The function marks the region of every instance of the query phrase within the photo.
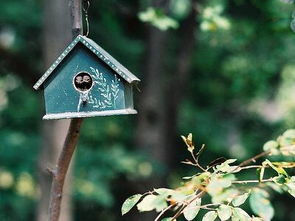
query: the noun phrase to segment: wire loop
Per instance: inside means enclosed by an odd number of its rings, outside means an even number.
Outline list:
[[[86,28],[86,32],[85,36],[87,37],[89,33],[89,23],[88,14],[88,10],[90,6],[90,1],[88,0],[84,0],[83,3],[83,11],[85,15]]]

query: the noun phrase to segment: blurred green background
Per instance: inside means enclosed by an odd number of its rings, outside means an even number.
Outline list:
[[[141,92],[136,91],[135,106],[139,112],[137,116],[120,116],[85,119],[74,160],[71,181],[66,184],[68,204],[61,209],[65,216],[60,220],[101,220],[105,221],[138,220],[152,220],[149,215],[133,212],[121,218],[120,207],[125,198],[135,193],[166,185],[172,187],[179,185],[182,176],[192,175],[195,171],[179,162],[187,157],[185,145],[181,141],[180,136],[193,132],[197,146],[206,143],[207,149],[200,160],[205,164],[221,156],[242,160],[260,152],[264,142],[295,126],[295,43],[293,1],[281,0],[214,0],[210,1],[170,0],[92,0],[89,8],[90,32],[89,37],[93,39],[142,80],[139,86]],[[0,0],[0,187],[0,221],[37,220],[43,221],[44,208],[40,208],[42,195],[44,204],[47,200],[42,182],[50,183],[49,175],[39,170],[55,165],[56,156],[49,157],[55,151],[52,145],[46,155],[41,153],[49,138],[57,139],[54,134],[66,122],[44,123],[41,119],[44,112],[42,92],[33,91],[32,86],[65,46],[53,46],[60,42],[66,42],[65,37],[69,11],[67,1],[12,0],[8,1]],[[295,220],[295,202],[291,196],[272,194],[272,202],[276,210],[274,221]],[[66,28],[58,33],[51,30],[55,25]],[[49,54],[48,49],[60,47]],[[52,36],[53,41],[48,41],[48,36]]]

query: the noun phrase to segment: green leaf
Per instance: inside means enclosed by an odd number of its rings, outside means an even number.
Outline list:
[[[160,195],[164,196],[168,197],[167,196],[171,195],[176,191],[171,189],[165,188],[157,188],[159,189],[154,189],[154,191]]]
[[[290,129],[286,130],[283,134],[284,137],[289,137],[287,138],[295,139],[295,129]]]
[[[288,191],[294,198],[295,196],[295,176],[292,176],[289,181],[286,185],[288,187]]]
[[[288,175],[286,171],[281,167],[276,167],[276,166],[271,163],[273,162],[270,162],[267,158],[262,164],[263,166],[268,165],[273,169],[280,175],[281,174],[287,177],[288,177]]]
[[[253,221],[263,221],[263,219],[258,217],[254,217],[250,220]]]
[[[165,195],[164,197],[160,195],[156,196],[156,197],[154,201],[154,206],[156,211],[159,212],[166,208],[167,206],[168,208],[168,203],[167,203]]]
[[[284,192],[281,186],[282,185],[278,185],[272,182],[269,182],[265,183],[265,184],[270,187],[275,191],[281,194]]]
[[[238,167],[234,166],[230,166],[229,164],[233,163],[238,159],[230,159],[228,160],[227,160],[221,164],[216,166],[217,171],[222,171],[220,172],[228,173],[233,171]]]
[[[165,218],[164,218],[160,221],[171,221],[172,219],[172,217],[167,217]],[[177,219],[173,220],[176,221],[176,220]]]
[[[189,221],[194,219],[197,215],[200,209],[201,202],[201,198],[199,198],[197,199],[188,205],[183,211],[184,217],[187,219],[185,220],[189,220]]]
[[[209,211],[211,212],[207,212],[202,219],[202,221],[214,221],[217,217],[217,212],[213,211]]]
[[[228,202],[228,203],[232,201],[235,197],[235,196],[239,194],[238,190],[234,188],[229,188],[231,189],[226,189],[220,193],[213,196],[212,197],[212,203],[217,203]]]
[[[254,188],[251,194],[249,199],[251,208],[254,213],[262,218],[267,221],[272,219],[274,215],[274,210],[268,198],[269,198],[269,194],[264,190],[258,188]]]
[[[233,218],[234,216],[237,220],[242,221],[251,221],[251,218],[243,209],[239,208],[233,208]]]
[[[227,220],[231,217],[232,211],[230,206],[226,205],[225,206],[224,204],[220,206],[217,210],[218,217],[219,217],[222,221]]]
[[[137,207],[139,211],[143,212],[144,211],[150,211],[154,209],[158,212],[162,211],[164,209],[168,206],[168,204],[166,200],[166,197],[161,195],[147,195],[147,196],[143,198],[143,200],[139,203],[138,203]]]
[[[121,210],[121,214],[123,215],[130,211],[136,204],[140,199],[143,196],[140,194],[136,194],[132,196],[131,196],[125,200],[122,206]]]
[[[141,12],[140,12],[138,16],[141,21],[150,23],[152,25],[163,31],[167,30],[170,28],[177,28],[179,24],[178,25],[177,21],[164,14],[162,10],[150,7],[145,11]]]
[[[146,211],[150,211],[154,209],[155,209],[155,207],[154,202],[157,197],[154,195],[148,195],[144,197],[141,202],[137,204],[137,209],[142,212]]]
[[[280,176],[273,177],[273,180],[276,184],[281,185],[287,183],[289,179],[287,178],[283,175],[278,175]]]
[[[245,194],[238,196],[237,197],[233,199],[232,204],[237,207],[238,206],[242,205],[247,199],[249,197],[249,193],[245,193]]]
[[[230,179],[225,178],[218,176],[220,177],[212,177],[212,178],[210,182],[207,187],[208,193],[212,196],[222,193],[223,189],[228,187],[231,186],[232,182]]]
[[[263,150],[266,151],[272,151],[270,152],[274,155],[277,155],[279,153],[278,149],[279,145],[280,144],[276,141],[271,140],[271,141],[266,142],[263,147]]]
[[[167,217],[163,219],[160,220],[163,221],[171,221],[172,219],[172,217]],[[176,219],[173,220],[176,221]]]

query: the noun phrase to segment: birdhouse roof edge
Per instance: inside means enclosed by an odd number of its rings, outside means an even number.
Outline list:
[[[102,61],[107,65],[115,72],[129,83],[135,83],[140,82],[140,79],[139,79],[120,63],[107,52],[91,39],[87,38],[86,36],[78,35],[65,49],[59,56],[33,86],[33,88],[37,91],[40,87],[59,65],[76,46],[79,42],[83,44],[87,49],[93,53]]]

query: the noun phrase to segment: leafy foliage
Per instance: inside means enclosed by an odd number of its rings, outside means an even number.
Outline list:
[[[182,136],[188,151],[191,154],[192,160],[187,160],[182,163],[191,165],[202,171],[190,177],[186,177],[186,181],[179,187],[175,189],[160,189],[145,193],[145,197],[137,204],[137,208],[140,212],[156,210],[159,214],[155,220],[159,220],[168,210],[172,210],[175,215],[170,219],[173,221],[183,214],[186,220],[194,220],[197,216],[200,210],[210,210],[202,218],[203,221],[214,221],[218,216],[220,220],[228,220],[231,216],[234,221],[272,220],[274,213],[274,209],[270,201],[269,191],[265,183],[270,183],[285,192],[289,192],[294,197],[294,177],[290,177],[286,169],[295,167],[294,162],[272,162],[267,159],[259,165],[248,165],[263,156],[269,156],[273,154],[272,148],[276,148],[275,154],[286,155],[285,148],[288,147],[288,154],[294,154],[295,146],[295,138],[293,130],[287,130],[283,135],[278,137],[278,143],[274,145],[274,141],[269,141],[263,146],[266,151],[235,166],[231,165],[236,162],[236,159],[230,159],[223,162],[216,160],[214,164],[209,165],[205,168],[199,164],[199,157],[204,149],[204,144],[196,154],[191,132],[187,137]],[[247,180],[239,180],[238,176],[241,171],[253,169],[260,171],[259,179]],[[252,210],[258,217],[250,216],[242,207],[248,199]],[[265,170],[273,169],[278,175],[274,175],[265,180],[263,174]],[[206,194],[211,197],[211,203],[204,203],[202,200]],[[129,209],[137,203],[132,203]],[[124,202],[129,202],[129,198]],[[124,203],[122,208],[126,207]]]
[[[197,6],[198,14],[196,21],[198,28],[195,34],[197,47],[193,48],[193,53],[189,84],[186,85],[186,98],[181,101],[181,107],[177,125],[180,133],[191,131],[198,135],[199,143],[207,143],[206,157],[201,158],[204,165],[208,165],[221,154],[229,159],[235,158],[244,159],[257,153],[257,144],[263,143],[265,138],[281,133],[282,128],[292,128],[295,124],[294,92],[295,78],[294,58],[295,54],[294,34],[289,27],[293,22],[294,0],[282,0],[249,1],[243,0],[211,0],[199,2]],[[33,0],[1,1],[0,14],[0,42],[1,46],[0,83],[0,219],[8,220],[32,220],[36,211],[38,194],[36,167],[41,144],[40,133],[42,100],[31,88],[33,83],[43,71],[41,34],[42,30],[42,12],[41,1]],[[76,220],[130,220],[128,216],[120,217],[119,203],[134,191],[127,183],[148,180],[158,173],[163,177],[168,177],[168,182],[172,187],[179,185],[180,174],[191,174],[196,171],[194,167],[185,172],[175,164],[184,158],[183,151],[174,149],[164,154],[172,160],[174,167],[157,166],[132,144],[134,124],[134,118],[104,118],[85,120],[76,156],[73,194]],[[135,73],[140,74],[145,68],[147,44],[145,25],[138,20],[138,13],[146,11],[152,5],[146,5],[148,1],[116,0],[93,1],[89,9],[90,37],[97,41],[125,66]],[[169,38],[164,44],[168,49],[161,62],[165,63],[165,67],[159,75],[169,79],[177,61],[178,46],[183,32],[169,27],[167,31]],[[280,192],[288,192],[294,196],[294,175],[288,178],[279,174],[266,163],[264,177],[268,177],[268,172],[275,173],[277,183],[269,182],[262,184],[265,188]],[[163,15],[177,22],[180,27],[192,7],[190,0],[171,0],[168,11],[160,11]],[[281,197],[270,194],[273,206],[281,209],[275,213],[273,220],[294,220],[293,199],[285,195]],[[289,170],[295,158],[290,154],[280,155],[274,154],[269,159],[275,167],[279,167],[275,162],[285,162],[284,170]],[[232,195],[243,195],[235,189],[225,188],[223,193],[213,199],[217,202]],[[204,174],[193,180],[201,185],[209,174]],[[199,27],[206,21],[215,28],[206,30]],[[224,19],[229,24],[228,28],[220,27],[218,19]],[[18,65],[20,61],[33,69],[29,71]],[[184,196],[178,192],[173,194],[176,200],[181,200]],[[205,15],[206,9],[215,10],[211,17]],[[164,171],[174,170],[170,176],[164,176]],[[240,178],[248,179],[248,174],[240,174]],[[242,205],[247,210],[249,198]],[[195,219],[202,216],[202,208]],[[206,196],[201,203],[206,204]],[[223,159],[215,161],[222,163]]]

